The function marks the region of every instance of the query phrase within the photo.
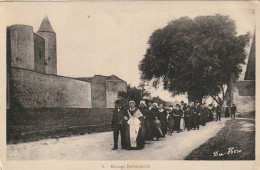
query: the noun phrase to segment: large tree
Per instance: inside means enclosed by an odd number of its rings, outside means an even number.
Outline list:
[[[144,57],[139,64],[139,69],[141,72],[141,79],[145,81],[152,81],[155,87],[162,82],[165,89],[175,94],[187,94],[190,101],[202,101],[203,97],[212,96],[221,105],[225,96],[227,87],[231,81],[237,79],[241,71],[241,64],[244,64],[246,53],[245,48],[248,44],[251,35],[248,33],[244,35],[237,35],[235,22],[228,16],[224,16],[217,14],[212,16],[199,16],[193,19],[187,17],[183,17],[172,21],[166,26],[153,32],[148,42],[149,46]]]

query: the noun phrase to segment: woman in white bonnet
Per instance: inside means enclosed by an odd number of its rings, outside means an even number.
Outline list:
[[[130,102],[129,100],[129,109],[127,110],[127,114],[128,113],[126,117],[127,121],[126,128],[126,149],[143,149],[145,144],[145,134],[144,123],[144,119],[143,115],[138,108],[135,107],[135,103],[132,99]]]

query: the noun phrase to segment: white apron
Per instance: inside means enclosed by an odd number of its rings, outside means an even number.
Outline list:
[[[182,116],[180,123],[180,129],[183,130],[185,129],[185,122],[183,117]]]
[[[132,115],[131,115],[129,110],[128,109],[129,119],[127,122],[129,124],[130,128],[130,143],[131,147],[137,147],[137,138],[139,130],[141,125],[141,121],[139,119],[140,116],[142,116],[141,112],[138,110]]]

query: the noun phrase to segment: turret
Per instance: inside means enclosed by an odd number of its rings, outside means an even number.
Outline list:
[[[38,34],[45,39],[45,73],[48,74],[52,74],[56,75],[57,73],[57,61],[56,42],[56,34],[53,29],[47,16],[45,16],[43,20],[37,33]]]
[[[34,46],[33,29],[31,26],[25,25],[13,25],[9,27],[7,27],[7,59],[8,67],[16,67],[25,69],[34,70]]]

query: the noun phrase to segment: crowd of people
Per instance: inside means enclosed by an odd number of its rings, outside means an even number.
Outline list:
[[[149,102],[147,105],[145,101],[140,101],[139,107],[137,107],[135,101],[131,100],[127,108],[124,107],[123,103],[118,100],[115,104],[115,108],[113,112],[112,125],[114,133],[114,145],[113,150],[118,149],[118,143],[119,133],[121,136],[121,145],[122,149],[130,150],[135,149],[143,149],[145,146],[145,141],[157,141],[161,138],[163,138],[167,135],[172,136],[172,133],[180,133],[186,130],[188,131],[193,130],[199,130],[200,126],[205,126],[207,122],[214,121],[212,120],[221,121],[221,109],[219,106],[215,107],[214,105],[210,106],[196,102],[195,103],[191,102],[188,104],[182,101],[180,104],[176,104],[176,106],[170,105],[166,110],[164,104],[161,104]]]

